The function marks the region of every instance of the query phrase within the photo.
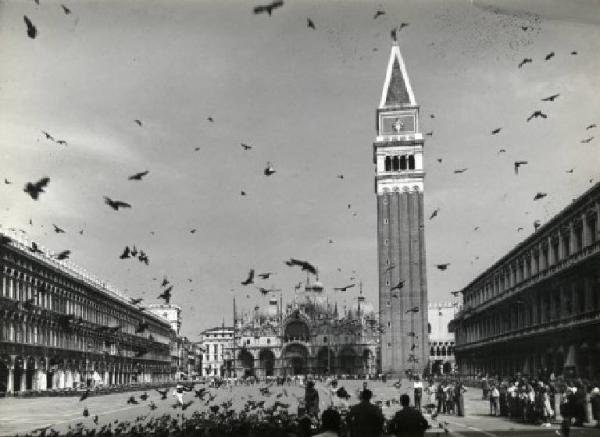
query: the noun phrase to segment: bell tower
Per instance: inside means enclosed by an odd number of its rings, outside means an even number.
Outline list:
[[[376,112],[376,123],[377,135],[373,147],[373,161],[376,166],[375,189],[377,200],[377,217],[379,296],[381,335],[380,339],[382,372],[394,375],[404,375],[407,370],[420,375],[427,364],[429,354],[427,320],[427,293],[424,227],[424,204],[423,200],[424,184],[423,153],[424,141],[419,125],[419,111],[398,44],[394,43],[391,50],[379,107]]]

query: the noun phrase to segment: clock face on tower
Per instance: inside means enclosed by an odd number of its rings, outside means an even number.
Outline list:
[[[415,118],[413,114],[380,114],[380,135],[400,135],[415,132]]]

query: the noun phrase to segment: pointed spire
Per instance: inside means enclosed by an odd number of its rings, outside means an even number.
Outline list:
[[[412,90],[404,62],[397,41],[392,46],[379,108],[407,105],[413,106],[417,104]]]

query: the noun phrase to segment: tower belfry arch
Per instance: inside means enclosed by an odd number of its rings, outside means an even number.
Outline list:
[[[424,184],[423,151],[424,141],[419,125],[419,107],[415,98],[404,61],[398,44],[394,43],[391,49],[386,75],[376,119],[377,136],[373,146],[373,161],[376,166],[375,189],[377,200],[377,220],[380,322],[382,326],[381,341],[381,366],[384,373],[398,375],[407,372],[420,373],[427,364],[428,341],[427,328],[427,292],[423,202]],[[419,311],[407,311],[417,306]]]

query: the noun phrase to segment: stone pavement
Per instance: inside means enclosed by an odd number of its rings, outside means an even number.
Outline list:
[[[0,436],[13,436],[18,433],[30,432],[35,429],[51,426],[59,432],[66,432],[69,426],[74,426],[78,423],[83,423],[86,427],[93,428],[93,417],[98,415],[98,427],[111,422],[132,421],[139,417],[143,420],[167,414],[175,414],[181,411],[173,409],[174,399],[170,393],[167,400],[161,401],[158,393],[154,390],[148,390],[149,399],[136,405],[127,404],[127,399],[133,394],[137,399],[142,392],[119,393],[103,396],[91,397],[82,402],[76,397],[8,398],[0,399]],[[432,426],[427,435],[453,435],[457,437],[503,437],[507,436],[548,437],[557,435],[558,427],[547,428],[515,422],[505,418],[489,416],[489,403],[481,400],[481,389],[469,389],[465,398],[466,417],[439,415],[436,421],[426,416]],[[271,386],[272,397],[263,398],[258,389],[265,384],[261,384],[254,386],[241,386],[209,390],[216,396],[214,404],[232,400],[234,409],[241,409],[248,399],[265,399],[265,406],[268,407],[277,400],[289,404],[290,411],[295,412],[298,405],[298,400],[304,397],[304,387],[299,385],[281,387]],[[412,392],[409,381],[403,381],[401,389],[395,388],[391,382],[385,384],[370,380],[367,385],[374,393],[374,401],[398,399],[403,392]],[[351,395],[350,404],[357,403],[358,393],[362,388],[362,381],[339,381]],[[331,404],[331,392],[320,382],[317,386],[320,394],[321,412]],[[194,397],[194,393],[185,393],[185,401],[194,399],[194,404],[185,412],[188,417],[196,411],[206,410],[207,406]],[[573,429],[571,435],[575,437],[600,436],[600,430],[587,429]],[[389,419],[399,408],[398,404],[385,407],[384,402],[383,412]],[[84,407],[89,408],[90,417],[81,417]],[[159,407],[153,411],[148,408],[151,400]],[[439,427],[440,422],[448,429],[449,434]]]

